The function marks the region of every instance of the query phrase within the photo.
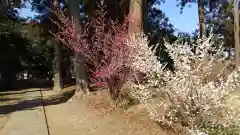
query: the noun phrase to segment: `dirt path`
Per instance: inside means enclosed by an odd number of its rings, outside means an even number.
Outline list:
[[[13,92],[9,94],[5,93],[5,94],[9,95],[7,97],[11,96],[16,98],[16,96],[18,100],[12,101],[15,99],[14,98],[6,100],[5,103],[0,106],[0,112],[5,119],[3,117],[1,123],[2,123],[2,127],[0,131],[0,135],[48,135],[46,123],[42,105],[40,104],[42,103],[41,96],[39,89],[32,89],[30,90],[25,90],[18,92]]]
[[[48,106],[46,107],[48,120],[50,129],[50,134],[53,135],[167,135],[162,132],[158,126],[151,121],[150,122],[146,116],[145,111],[140,111],[141,109],[134,108],[127,113],[121,112],[111,109],[111,106],[108,101],[103,99],[106,95],[100,95],[98,96],[94,95],[92,96],[88,96],[83,99],[69,103],[65,103],[56,105]],[[105,109],[109,107],[110,109]]]
[[[44,101],[47,119],[47,123],[46,121],[42,104],[40,89],[27,89],[27,90],[7,92],[0,92],[0,98],[1,102],[0,107],[0,135],[165,135],[156,124],[155,124],[146,117],[146,112],[136,107],[126,112],[116,111],[110,103],[109,100],[106,100],[107,95],[102,94],[99,91],[98,95],[91,94],[83,99],[77,100],[70,103],[56,95],[56,93],[51,91],[42,91],[44,97]],[[49,134],[48,133],[48,126],[49,128]],[[66,95],[62,96],[66,98]]]

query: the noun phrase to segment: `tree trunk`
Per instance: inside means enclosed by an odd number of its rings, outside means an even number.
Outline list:
[[[60,41],[59,43],[56,39],[53,43],[54,45],[54,60],[53,64],[55,65],[53,65],[54,71],[54,85],[53,89],[57,91],[61,90],[63,87],[62,79],[61,74],[61,50]],[[59,10],[60,6],[60,1],[58,0],[54,0],[54,8],[55,10]]]
[[[142,0],[142,16],[143,20],[142,18],[143,26],[143,30],[144,34],[148,34],[148,26],[149,28],[148,24],[149,26],[148,17],[148,0]]]
[[[128,30],[129,34],[136,33],[140,33],[142,29],[142,0],[130,0],[129,9],[129,26]]]
[[[115,101],[119,98],[120,94],[120,88],[116,87],[117,83],[116,81],[117,81],[115,77],[110,78],[112,79],[108,79],[106,80],[109,90],[109,94],[112,100]]]
[[[131,23],[129,25],[128,32],[130,36],[133,33],[139,33],[143,31],[146,34],[148,30],[148,9],[147,0],[130,0],[129,9],[129,18]],[[141,77],[139,73],[136,73],[136,79],[139,80],[140,80]]]
[[[107,79],[106,80],[109,90],[109,94],[111,98],[115,101],[117,101],[121,96],[121,89],[123,88],[124,84],[127,79],[129,74],[130,74],[130,70],[126,68],[122,70],[124,71],[123,72],[124,74],[122,79],[120,76],[120,78],[116,76],[112,76],[111,78]]]
[[[70,54],[68,53],[67,52],[64,56],[64,61],[62,61],[62,75],[63,81],[64,83],[62,84],[67,84],[68,86],[71,81],[71,70],[70,72],[71,68],[71,63],[72,65],[70,58]]]
[[[206,28],[205,21],[204,6],[204,0],[198,0],[198,9],[199,23],[200,37],[201,38],[206,37]]]
[[[89,91],[88,77],[86,64],[85,64],[83,55],[78,52],[75,52],[75,64],[76,81],[76,92],[78,92],[77,96],[78,94],[82,95],[84,93],[88,93]],[[80,7],[79,9],[80,1],[78,0],[70,0],[69,2],[68,0],[70,15],[75,23],[76,23],[77,28],[80,32],[81,28],[80,13]]]
[[[76,81],[76,92],[83,93],[81,94],[85,93],[89,93],[88,75],[87,74],[87,66],[85,65],[84,58],[81,54],[82,53],[75,53],[75,65]]]
[[[54,64],[53,62],[54,66],[53,64],[54,70],[54,85],[53,89],[57,91],[61,90],[63,88],[63,84],[61,74],[61,54],[60,45],[58,41],[54,41]]]
[[[233,6],[234,10],[233,13],[234,11],[234,33],[235,49],[236,65],[237,66],[239,67],[240,65],[240,53],[239,38],[239,17],[238,4],[238,0],[234,0]]]

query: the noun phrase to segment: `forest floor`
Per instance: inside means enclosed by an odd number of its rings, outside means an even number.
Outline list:
[[[0,135],[166,135],[159,126],[150,120],[149,119],[145,110],[138,106],[134,106],[126,111],[122,111],[115,108],[107,97],[107,93],[103,91],[97,91],[86,96],[82,99],[74,100],[71,102],[67,102],[69,98],[73,93],[72,88],[69,87],[61,92],[57,92],[47,89],[27,89],[15,91],[0,92]]]

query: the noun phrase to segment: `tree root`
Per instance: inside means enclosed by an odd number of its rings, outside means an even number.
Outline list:
[[[73,101],[81,99],[85,96],[90,94],[90,92],[88,91],[86,92],[80,91],[76,92],[75,93],[67,102],[69,102],[69,103]]]

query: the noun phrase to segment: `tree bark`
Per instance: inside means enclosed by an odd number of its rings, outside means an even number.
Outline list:
[[[88,79],[87,70],[87,66],[85,65],[84,58],[81,53],[75,53],[75,63],[74,67],[75,65],[76,81],[76,92],[78,92],[83,94],[84,93],[89,93],[89,86]]]
[[[147,34],[148,28],[148,7],[147,0],[130,0],[129,9],[129,16],[130,22],[128,30],[129,35],[130,35],[134,33],[141,33],[143,29],[144,34]],[[136,75],[136,79],[139,80],[140,80],[141,76],[140,73],[135,73]]]
[[[198,0],[198,9],[199,23],[200,37],[201,38],[206,37],[206,28],[205,21],[204,6],[204,0]]]
[[[88,80],[87,67],[84,61],[84,58],[82,54],[78,52],[75,52],[75,64],[76,82],[76,93],[77,91],[79,96],[79,94],[82,95],[84,93],[88,93],[89,91],[89,85]],[[70,0],[69,2],[68,0],[70,15],[75,23],[76,23],[77,28],[80,32],[81,28],[80,10],[79,5],[80,5],[79,0]]]
[[[239,17],[238,4],[238,0],[234,0],[233,6],[234,18],[234,34],[235,52],[236,62],[236,66],[238,66],[239,68],[240,64],[240,53],[239,38]]]
[[[54,71],[54,83],[53,90],[58,91],[62,89],[63,88],[63,84],[61,74],[61,49],[60,42],[59,42],[56,40],[53,41],[54,47],[54,60],[53,64],[55,65],[53,65]],[[55,10],[59,10],[60,6],[60,1],[58,0],[54,0],[54,5],[53,5]]]
[[[142,30],[142,0],[130,0],[129,9],[129,26],[128,30],[129,34],[136,33],[140,33]]]

